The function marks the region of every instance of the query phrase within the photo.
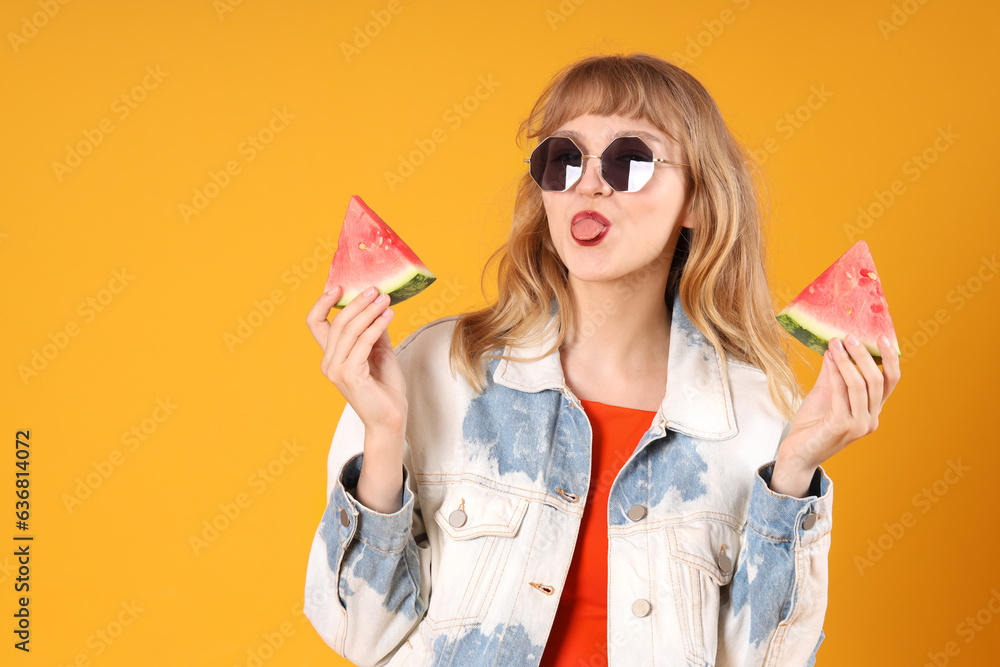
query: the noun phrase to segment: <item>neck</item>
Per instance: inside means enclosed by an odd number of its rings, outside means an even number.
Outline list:
[[[571,278],[571,288],[578,315],[576,330],[568,333],[561,350],[565,363],[586,367],[589,373],[608,376],[636,371],[645,371],[658,366],[666,367],[670,328],[671,310],[664,297],[667,276],[663,274],[641,281],[623,279],[611,282],[583,282]]]

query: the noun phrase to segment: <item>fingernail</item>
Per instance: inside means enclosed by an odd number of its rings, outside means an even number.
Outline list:
[[[364,296],[369,297],[373,295],[377,289],[373,286],[371,286],[366,289],[363,293]]]
[[[849,334],[846,338],[847,343],[852,346],[854,346],[858,345],[858,340],[853,334]]]
[[[837,350],[843,350],[844,348],[842,343],[839,338],[835,338],[830,341],[830,345]]]
[[[879,339],[880,344],[885,347],[890,347],[891,345],[886,335],[881,335]]]
[[[328,296],[332,295],[340,289],[339,285],[330,288],[325,291],[324,294]]]

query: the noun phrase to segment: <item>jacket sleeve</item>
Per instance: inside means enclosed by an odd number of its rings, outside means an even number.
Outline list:
[[[774,460],[758,469],[751,494],[742,547],[731,587],[732,617],[722,620],[730,625],[726,633],[730,639],[735,635],[749,640],[742,666],[806,667],[814,664],[817,652],[824,637],[823,629],[828,593],[828,557],[831,539],[833,484],[821,467],[817,469],[806,497],[799,498],[774,492],[769,487],[774,465]]]
[[[334,651],[361,667],[385,664],[396,653],[425,614],[429,597],[429,551],[424,534],[423,524],[404,450],[403,506],[396,513],[384,514],[365,507],[353,496],[364,456],[357,451],[364,443],[364,426],[349,403],[345,408],[333,439],[328,463],[327,506],[313,540],[306,571],[304,612],[318,633]]]

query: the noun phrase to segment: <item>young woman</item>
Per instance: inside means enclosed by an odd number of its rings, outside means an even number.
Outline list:
[[[763,262],[765,250],[751,162],[728,130],[711,96],[694,77],[662,59],[643,55],[588,58],[567,67],[547,86],[521,130],[537,142],[516,198],[512,230],[499,256],[499,300],[484,310],[427,323],[392,350],[386,331],[393,312],[373,287],[327,321],[341,289],[322,295],[308,315],[308,326],[324,353],[321,369],[348,400],[330,447],[326,509],[312,546],[307,567],[305,613],[329,646],[358,665],[812,665],[824,633],[833,485],[819,464],[877,427],[878,415],[900,377],[895,341],[879,341],[883,370],[852,336],[831,342],[814,387],[804,399],[788,365],[784,335],[774,317]]]

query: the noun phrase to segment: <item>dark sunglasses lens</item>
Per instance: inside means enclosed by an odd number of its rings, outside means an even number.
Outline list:
[[[602,175],[605,180],[616,192],[635,192],[642,188],[652,177],[654,164],[652,151],[643,140],[636,137],[621,137],[613,141],[605,150],[601,157]]]
[[[561,137],[551,137],[546,139],[535,148],[531,155],[530,162],[530,174],[542,190],[549,191],[564,192],[580,178],[582,171],[582,153],[571,140]]]

